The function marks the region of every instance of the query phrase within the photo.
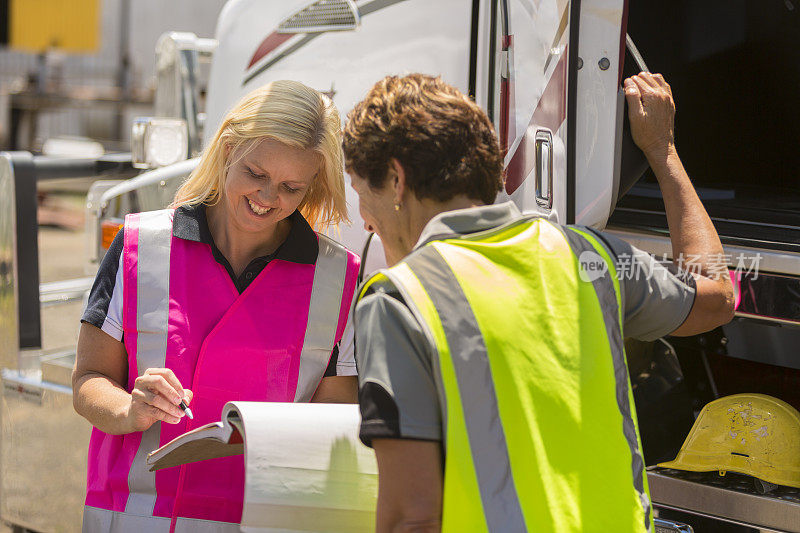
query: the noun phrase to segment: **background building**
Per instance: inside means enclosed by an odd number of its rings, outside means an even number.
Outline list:
[[[151,113],[154,78],[155,46],[160,35],[167,31],[190,31],[202,37],[213,37],[217,18],[226,0],[69,0],[5,0],[0,3],[0,40],[5,42],[0,48],[0,149],[23,149],[39,151],[48,138],[83,137],[99,141],[106,150],[126,150],[131,117]],[[36,46],[40,33],[59,26],[82,44],[89,43],[91,51],[74,51]],[[72,143],[60,143],[63,149],[80,148]]]

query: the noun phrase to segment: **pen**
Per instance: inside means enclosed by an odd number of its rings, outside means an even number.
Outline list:
[[[190,419],[194,419],[193,414],[191,410],[187,405],[183,399],[179,402],[179,406],[185,413],[189,418]]]

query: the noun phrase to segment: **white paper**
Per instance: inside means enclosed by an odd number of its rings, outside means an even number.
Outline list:
[[[242,402],[230,402],[223,412],[227,413],[232,408],[239,412],[245,429],[246,488],[241,530],[246,532],[311,531],[340,532],[374,531],[377,490],[377,465],[373,451],[362,444],[358,438],[360,415],[357,405]]]

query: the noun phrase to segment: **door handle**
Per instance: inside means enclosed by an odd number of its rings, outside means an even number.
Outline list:
[[[535,139],[535,147],[536,169],[535,175],[536,201],[538,205],[547,209],[551,209],[553,202],[553,168],[552,155],[553,149],[551,132],[547,130],[538,130]]]

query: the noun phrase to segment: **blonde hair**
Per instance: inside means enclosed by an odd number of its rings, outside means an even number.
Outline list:
[[[341,125],[339,113],[329,98],[299,82],[286,80],[272,82],[249,93],[228,112],[213,138],[202,154],[199,164],[177,191],[172,207],[201,204],[214,205],[219,201],[232,154],[242,147],[248,150],[255,146],[257,141],[268,138],[298,149],[310,149],[319,154],[322,160],[321,168],[299,206],[299,210],[313,228],[322,231],[341,222],[348,222],[345,194],[341,142]]]

